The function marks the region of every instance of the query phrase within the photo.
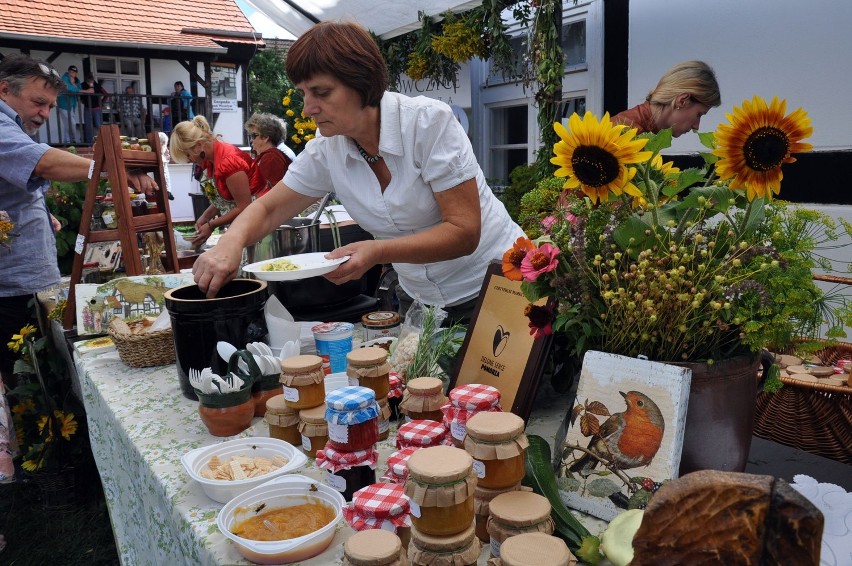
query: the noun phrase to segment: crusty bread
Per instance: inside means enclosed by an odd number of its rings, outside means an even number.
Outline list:
[[[667,483],[653,496],[645,511],[641,525],[633,540],[634,556],[631,566],[700,565],[727,565],[752,566],[794,564],[798,566],[818,566],[823,525],[823,514],[783,480],[769,476],[706,470],[692,473]]]

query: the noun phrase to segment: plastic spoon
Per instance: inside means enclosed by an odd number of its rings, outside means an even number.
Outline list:
[[[218,341],[216,347],[217,347],[217,351],[222,359],[226,362],[229,361],[232,354],[237,351],[236,347],[229,343],[224,341]]]

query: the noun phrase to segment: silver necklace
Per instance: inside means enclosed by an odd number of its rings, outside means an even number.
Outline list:
[[[373,155],[369,155],[359,143],[355,139],[354,141],[358,150],[360,154],[367,163],[372,165],[378,162],[383,157],[379,154]]]

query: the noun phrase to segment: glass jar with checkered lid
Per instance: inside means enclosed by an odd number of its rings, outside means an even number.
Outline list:
[[[450,443],[447,437],[447,430],[442,422],[427,420],[413,420],[400,426],[397,432],[396,441],[396,446],[399,450],[410,446],[422,448]]]
[[[402,542],[405,549],[409,546],[411,521],[410,514],[410,500],[405,494],[403,485],[382,482],[363,487],[354,494],[350,504],[343,508],[343,516],[349,526],[356,531],[376,529],[388,530],[397,534]]]
[[[391,483],[404,484],[408,474],[407,460],[419,447],[412,446],[397,450],[390,455],[387,459],[387,470],[381,480]]]
[[[353,452],[373,447],[378,440],[379,433],[378,428],[379,408],[373,390],[360,386],[346,386],[329,392],[326,396],[326,408],[325,417],[328,424],[328,444],[337,450],[347,452]]]
[[[444,415],[443,422],[449,431],[451,440],[456,447],[464,448],[464,440],[466,433],[466,423],[473,415],[479,412],[502,412],[500,401],[501,396],[499,390],[491,386],[483,384],[467,384],[452,389],[449,394],[449,402],[440,407]]]
[[[378,452],[373,448],[351,452],[344,452],[336,449],[329,444],[316,452],[316,463],[319,468],[326,470],[326,484],[342,493],[344,499],[348,501],[352,499],[354,493],[366,486],[375,483],[376,479],[375,470],[378,459]]]

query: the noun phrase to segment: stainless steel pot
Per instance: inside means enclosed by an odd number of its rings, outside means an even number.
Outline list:
[[[265,237],[257,243],[247,248],[248,263],[252,263],[284,256],[320,251],[320,223],[310,218],[301,218],[297,217],[290,220]]]

